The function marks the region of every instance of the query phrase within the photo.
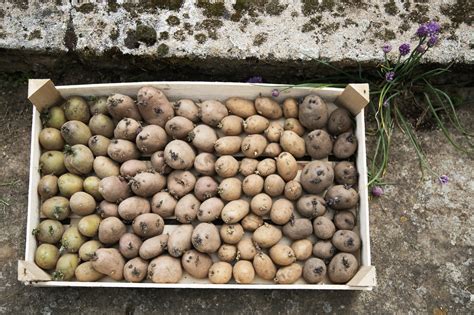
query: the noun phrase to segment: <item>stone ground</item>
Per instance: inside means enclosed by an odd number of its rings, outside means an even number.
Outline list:
[[[82,313],[93,314],[116,313],[138,314],[153,313],[257,313],[345,313],[406,314],[430,313],[437,314],[467,314],[473,311],[473,249],[474,241],[472,207],[474,200],[473,158],[460,154],[448,145],[440,130],[418,132],[428,158],[436,172],[450,176],[450,184],[442,186],[434,180],[420,180],[419,166],[412,148],[406,138],[399,131],[395,134],[389,171],[385,180],[391,184],[381,198],[370,202],[370,222],[373,264],[377,269],[378,286],[371,292],[348,292],[256,290],[156,290],[61,288],[39,288],[27,287],[17,281],[17,261],[24,257],[26,225],[29,150],[30,144],[31,106],[26,99],[26,82],[21,76],[13,75],[0,80],[0,163],[2,172],[0,178],[0,313],[8,314],[31,313]],[[105,82],[111,79],[95,74],[83,79],[70,72],[68,76],[57,76],[56,84],[69,84],[88,81]],[[474,126],[474,109],[471,98],[460,111],[463,122],[470,127]],[[369,140],[368,148],[373,148]]]

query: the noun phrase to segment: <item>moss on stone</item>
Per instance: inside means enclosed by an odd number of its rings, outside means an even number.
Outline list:
[[[184,31],[184,30],[179,29],[181,30],[177,30],[173,35],[173,39],[174,38],[179,41],[184,41],[186,39],[186,35]]]
[[[166,56],[169,52],[169,48],[166,44],[162,43],[157,47],[157,55],[160,57]]]
[[[449,5],[444,5],[440,8],[442,13],[447,16],[456,27],[461,24],[464,23],[470,26],[473,24],[474,16],[474,2],[471,0],[457,0],[455,4]]]
[[[409,11],[410,10],[410,6],[411,6],[410,0],[405,0],[403,3],[403,7],[405,11]]]
[[[85,14],[90,13],[95,10],[95,5],[92,3],[85,3],[76,8],[76,11],[80,12]]]
[[[185,22],[184,25],[184,29],[187,31],[188,35],[193,35],[194,33],[193,29],[193,25],[191,23],[187,22]]]
[[[219,28],[223,26],[223,22],[221,20],[215,19],[205,19],[200,23],[196,25],[196,29],[199,30],[206,30],[207,32],[208,37],[212,39],[217,39],[217,31]]]
[[[165,40],[169,39],[169,33],[165,31],[161,32],[160,31],[159,38],[161,40]]]
[[[28,40],[39,39],[43,38],[42,37],[41,30],[37,30],[39,29],[35,30],[28,35]]]
[[[410,25],[407,23],[403,23],[399,26],[399,30],[403,33],[409,30],[410,29]]]
[[[247,13],[251,16],[257,16],[261,13],[265,13],[274,16],[279,15],[289,6],[286,4],[280,4],[279,0],[272,0],[268,1],[264,0],[236,0],[233,6],[234,10],[235,9],[237,16],[233,18],[239,20],[242,14]]]
[[[180,24],[180,20],[177,16],[171,15],[166,19],[166,21],[167,23],[172,26],[176,26]]]
[[[155,44],[157,40],[157,36],[156,32],[152,27],[140,24],[136,26],[136,37],[139,42],[143,42],[144,43],[148,46]]]
[[[109,0],[107,1],[108,9],[111,12],[115,12],[119,9],[118,8],[117,0]]]
[[[324,25],[320,28],[321,32],[329,34],[334,32],[338,30],[340,26],[340,23],[338,22],[334,22],[332,23],[326,24]]]
[[[353,25],[357,27],[358,25],[358,23],[353,20],[349,18],[346,18],[344,22],[344,27],[346,27],[350,25]]]
[[[207,40],[207,36],[206,35],[202,33],[199,33],[194,35],[195,40],[200,44],[202,44]]]
[[[254,46],[260,46],[265,42],[266,42],[268,38],[268,34],[266,33],[260,33],[255,36],[253,43]]]
[[[135,30],[128,30],[126,34],[127,35],[124,40],[124,44],[127,48],[131,49],[135,49],[139,47],[140,44],[139,44],[137,39]]]
[[[226,11],[224,1],[214,1],[216,2],[205,0],[198,0],[196,4],[197,6],[198,7],[203,9],[203,14],[208,17],[218,17],[223,16]]]
[[[428,22],[430,18],[428,17],[429,5],[423,4],[415,4],[415,8],[408,14],[408,18],[409,20],[414,22],[421,23]]]
[[[321,2],[318,0],[308,0],[303,2],[302,11],[305,16],[311,15],[315,13],[319,13],[323,11],[333,11],[334,8],[336,4],[334,0],[322,0]]]
[[[119,36],[119,32],[117,28],[115,28],[110,32],[110,36],[109,36],[112,41],[115,41]]]
[[[393,16],[397,14],[399,11],[399,10],[394,0],[391,0],[384,4],[384,8],[386,13]]]
[[[308,32],[312,31],[316,29],[316,25],[319,29],[322,25],[321,20],[322,20],[322,16],[321,15],[317,15],[317,16],[312,17],[308,22],[304,24],[302,28],[302,32]]]

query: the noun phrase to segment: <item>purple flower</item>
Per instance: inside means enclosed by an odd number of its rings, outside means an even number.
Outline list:
[[[372,195],[376,197],[379,197],[383,195],[384,193],[383,189],[379,186],[374,186],[371,191]]]
[[[263,78],[260,76],[252,76],[254,77],[250,77],[247,81],[247,83],[261,83],[263,82]]]
[[[441,175],[438,179],[441,184],[443,185],[448,183],[449,179],[450,178],[446,175]]]
[[[401,45],[400,44],[399,49],[400,55],[403,56],[407,55],[410,51],[410,45],[411,44],[405,43]]]
[[[382,49],[385,54],[389,53],[392,49],[392,47],[389,43],[385,43],[382,47]]]
[[[428,47],[432,47],[437,43],[438,39],[437,35],[431,35],[431,36],[428,41],[427,44]]]
[[[392,82],[395,76],[395,72],[391,71],[389,72],[387,72],[385,76],[386,81],[390,82],[391,80]]]
[[[429,31],[428,27],[424,24],[421,24],[416,32],[416,35],[421,38],[422,38],[428,35]]]
[[[425,47],[427,46],[421,45],[417,47],[416,50],[417,52],[421,54],[425,52],[426,52],[427,48]]]
[[[440,31],[441,27],[440,27],[439,23],[435,22],[436,21],[432,21],[428,23],[427,22],[426,26],[428,30],[428,35],[437,35]]]
[[[280,93],[278,89],[273,89],[272,92],[272,96],[274,97],[278,97]]]

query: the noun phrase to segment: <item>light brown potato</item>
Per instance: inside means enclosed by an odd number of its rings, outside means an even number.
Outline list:
[[[53,106],[43,111],[42,113],[44,116],[43,124],[45,127],[49,127],[53,128],[60,129],[61,127],[66,121],[65,115],[62,106]]]
[[[335,232],[332,238],[332,242],[337,249],[343,252],[350,252],[352,253],[360,249],[361,243],[361,241],[359,235],[352,231],[348,230],[337,230],[339,231]]]
[[[164,150],[164,157],[167,165],[174,169],[188,169],[192,167],[194,163],[195,155],[194,151],[190,145],[185,142],[181,140],[174,140],[167,144]]]
[[[82,191],[83,183],[83,178],[75,174],[67,173],[62,175],[58,178],[58,187],[60,194],[61,195],[70,198],[73,194],[77,192]]]
[[[351,230],[354,228],[356,221],[355,215],[350,211],[349,210],[345,210],[343,211],[337,211],[333,219],[335,225],[338,230]]]
[[[327,132],[321,129],[311,131],[306,137],[305,140],[306,148],[306,152],[314,159],[323,159],[327,158],[333,149],[333,145],[331,137]]]
[[[278,173],[285,181],[289,181],[294,179],[296,177],[298,170],[298,165],[296,160],[292,155],[287,152],[284,152],[280,154],[276,160],[276,166]]]
[[[290,265],[296,261],[296,257],[295,254],[293,250],[290,246],[279,243],[278,243],[273,246],[269,249],[269,254],[274,263],[281,266],[286,266]]]
[[[264,179],[259,175],[255,174],[251,174],[244,179],[242,183],[242,189],[245,195],[252,197],[262,192],[264,185]]]
[[[280,121],[276,120],[278,121],[271,121],[268,126],[264,131],[265,136],[267,137],[268,141],[273,142],[279,142],[281,136],[284,130],[283,125]]]
[[[272,205],[272,201],[271,197],[264,193],[260,193],[252,198],[251,201],[250,205],[251,211],[257,215],[262,216],[263,216],[269,213],[271,209]]]
[[[100,242],[104,244],[113,244],[117,243],[120,239],[126,232],[126,227],[121,220],[115,217],[109,217],[104,219],[100,223],[98,233],[98,237]]]
[[[358,143],[356,136],[354,135],[352,131],[349,131],[338,136],[335,142],[334,141],[333,152],[334,156],[339,159],[346,159],[353,155],[356,152]]]
[[[77,227],[78,226],[71,225],[73,226],[68,227],[64,232],[61,239],[61,246],[62,248],[67,250],[67,252],[72,253],[76,253],[78,252],[80,247],[87,241],[87,238],[80,233]]]
[[[196,182],[194,189],[194,194],[198,200],[203,201],[207,199],[211,198],[217,195],[218,183],[212,177],[208,176],[202,176],[204,177],[199,177]]]
[[[122,255],[123,256],[127,259],[130,259],[138,256],[140,250],[143,243],[141,239],[136,235],[132,233],[125,233],[120,237],[119,244],[119,250]]]
[[[213,127],[217,127],[221,120],[229,114],[227,109],[225,105],[218,101],[214,100],[207,100],[199,104],[198,103],[200,117],[203,122],[208,125]]]
[[[212,128],[206,125],[200,124],[195,127],[192,132],[188,133],[188,141],[191,141],[195,148],[201,151],[208,152],[212,153],[214,150],[214,146],[218,138],[216,131]]]
[[[329,117],[327,124],[327,129],[332,135],[337,136],[352,129],[352,123],[351,114],[346,110],[342,108],[338,108],[333,111]]]
[[[221,217],[224,222],[228,224],[232,224],[237,223],[246,216],[249,212],[249,205],[248,201],[241,199],[237,199],[239,200],[234,200],[227,203],[224,207],[221,212]]]
[[[120,175],[120,171],[119,164],[108,157],[104,156],[97,156],[93,161],[93,166],[94,172],[98,177],[102,179],[106,177],[112,176],[116,176]]]
[[[244,176],[248,176],[256,171],[259,161],[255,159],[247,158],[243,158],[240,164],[239,172]]]
[[[356,206],[359,199],[359,196],[356,190],[348,186],[340,185],[336,185],[331,187],[330,187],[325,195],[325,200],[328,206],[334,209],[339,210],[343,210],[350,209]]]
[[[236,223],[238,224],[223,224],[220,229],[220,235],[223,242],[229,244],[237,244],[242,238],[245,232],[243,228],[240,224]]]
[[[287,98],[283,103],[283,114],[285,118],[298,118],[298,103],[296,99],[292,98]]]
[[[264,151],[268,143],[265,137],[261,135],[257,134],[253,134],[247,136],[242,140],[241,149],[244,155],[249,158],[256,158],[263,154]]]
[[[59,250],[56,246],[49,244],[42,244],[37,247],[35,254],[34,260],[37,266],[43,269],[48,270],[54,269],[56,265],[60,255]]]
[[[97,281],[105,276],[103,274],[99,272],[98,272],[93,268],[92,264],[93,263],[89,261],[81,264],[76,268],[75,272],[75,276],[78,281],[85,282],[92,282]]]
[[[75,192],[71,197],[69,203],[70,208],[72,212],[78,215],[83,216],[88,215],[94,212],[96,207],[96,203],[94,198],[91,195],[84,192]]]
[[[42,129],[39,135],[39,142],[43,149],[48,150],[63,150],[65,143],[63,139],[59,130],[54,128],[45,128],[43,129]]]
[[[334,175],[333,169],[331,165],[327,162],[319,161],[313,161],[305,165],[302,171],[300,181],[305,191],[312,194],[318,194],[322,192],[327,188],[333,183]]]
[[[259,162],[257,166],[256,174],[260,175],[263,177],[273,174],[276,172],[276,163],[274,159],[268,158]]]
[[[201,202],[196,198],[194,194],[187,194],[177,201],[174,212],[177,220],[182,223],[191,223],[195,219],[196,219]]]
[[[177,116],[181,116],[186,118],[190,120],[195,123],[199,121],[199,109],[198,107],[192,100],[188,99],[182,99],[175,102],[172,105],[174,109]]]
[[[143,197],[150,197],[162,190],[166,185],[166,177],[158,173],[154,172],[142,172],[135,175],[130,181],[130,185],[131,189],[135,195]]]
[[[109,202],[105,200],[104,200],[99,203],[99,205],[97,209],[97,213],[102,217],[100,218],[114,217],[118,217],[118,205],[115,203]]]
[[[208,254],[202,253],[195,250],[189,250],[182,255],[181,263],[185,271],[194,278],[201,279],[207,278],[209,270],[212,264],[212,259]]]
[[[113,138],[126,140],[131,141],[135,141],[136,138],[138,134],[142,129],[142,125],[136,120],[132,118],[122,118],[117,124],[113,132]],[[112,139],[112,136],[107,137]]]
[[[177,170],[170,173],[167,177],[167,186],[169,193],[175,197],[175,198],[179,198],[187,194],[193,190],[196,182],[196,177],[189,171]]]
[[[320,283],[324,278],[327,272],[326,265],[323,260],[316,258],[311,258],[306,261],[303,268],[303,277],[306,282],[312,284]]]
[[[152,169],[159,173],[163,175],[166,175],[170,173],[173,169],[167,164],[166,163],[164,151],[158,151],[154,153],[150,156],[151,168],[148,164],[146,160],[145,162],[147,165],[147,170]]]
[[[276,157],[282,152],[282,149],[279,143],[269,143],[266,147],[262,156],[267,157],[275,158]]]
[[[283,129],[295,132],[298,136],[302,137],[304,135],[305,131],[305,129],[298,120],[298,119],[293,118],[289,118],[285,120]]]
[[[158,214],[154,213],[146,213],[138,216],[133,220],[132,224],[132,228],[135,234],[141,237],[145,238],[149,238],[158,235],[162,234],[164,227],[164,221]]]
[[[147,275],[148,263],[149,262],[139,257],[137,257],[130,260],[124,265],[124,269],[123,273],[124,275],[124,279],[129,282],[140,282],[145,279]]]
[[[357,272],[359,265],[357,260],[354,255],[347,253],[339,253],[333,257],[328,267],[328,275],[330,280],[334,283],[345,283],[349,281]]]
[[[163,128],[168,120],[174,117],[174,112],[173,108],[168,100],[166,96],[162,91],[150,86],[145,86],[140,89],[137,94],[137,106],[140,113],[143,118],[148,124],[153,125],[157,125]]]
[[[257,252],[257,250],[253,241],[250,237],[248,237],[244,236],[239,242],[237,245],[237,249],[238,251],[237,255],[237,259],[249,260],[253,259]]]
[[[133,99],[128,96],[120,94],[115,94],[108,97],[107,100],[107,107],[110,114],[115,120],[119,120],[126,117],[131,118],[138,121],[142,120],[142,118],[135,103]]]
[[[75,120],[71,120],[64,123],[61,127],[61,134],[63,138],[67,144],[72,145],[80,144],[87,145],[89,140],[92,136],[91,130],[89,128],[86,124],[80,121]]]
[[[182,268],[180,260],[176,258],[166,255],[162,255],[150,261],[148,268],[148,277],[152,282],[157,283],[177,283],[182,277]]]
[[[315,94],[312,94],[305,97],[303,101],[299,106],[298,113],[299,120],[301,124],[309,130],[320,129],[325,126],[328,119],[328,110],[327,105],[322,98]]]
[[[166,132],[171,138],[176,139],[180,139],[182,140],[186,138],[189,133],[193,130],[195,126],[193,122],[187,118],[179,116],[176,116],[167,121],[165,127]]]
[[[151,211],[158,214],[159,215],[164,218],[168,218],[169,217],[174,216],[175,206],[176,208],[177,200],[168,192],[162,191],[154,195],[151,201]]]
[[[219,232],[217,228],[214,224],[210,223],[199,223],[194,229],[192,235],[192,243],[195,249],[203,253],[214,253],[220,248],[221,242]]]
[[[64,113],[68,121],[69,120],[77,120],[86,123],[88,122],[90,117],[90,113],[88,105],[85,99],[79,96],[73,96],[68,98],[62,106],[64,110]]]
[[[64,228],[61,222],[55,220],[47,219],[40,222],[37,228],[33,230],[33,234],[37,240],[43,243],[55,244],[55,243],[59,242],[64,232]]]
[[[136,145],[138,149],[142,152],[146,154],[150,154],[159,151],[163,149],[167,143],[168,137],[165,131],[162,127],[154,125],[148,125],[141,130],[136,137]]]
[[[289,222],[294,216],[293,211],[294,213],[294,206],[292,202],[283,198],[280,198],[273,202],[273,204],[270,213],[270,218],[272,222],[279,225],[283,225]]]
[[[245,260],[241,260],[236,263],[233,268],[233,276],[236,282],[236,283],[243,284],[247,284],[252,283],[255,276],[255,271],[251,262]]]
[[[104,136],[108,138],[112,138],[114,135],[114,125],[112,120],[109,116],[102,114],[96,114],[90,119],[89,123],[89,127],[93,135],[100,135]]]
[[[224,245],[221,245],[217,253],[219,260],[227,262],[232,262],[236,259],[237,255],[237,247],[234,245],[226,244],[222,244]]]
[[[181,224],[176,227],[171,233],[168,239],[167,248],[168,252],[171,256],[178,257],[182,256],[184,252],[192,248],[192,244],[191,240],[192,238],[193,226],[190,224]]]
[[[303,195],[297,202],[296,207],[299,213],[303,216],[311,219],[320,216],[324,215],[326,212],[326,204],[325,200],[321,197],[317,195]]]
[[[337,250],[330,240],[320,240],[315,243],[315,244],[313,248],[313,254],[314,256],[325,260],[329,259],[333,257]]]
[[[219,218],[221,214],[221,212],[224,206],[224,202],[220,199],[216,197],[212,197],[202,202],[200,206],[198,211],[197,216],[198,221],[203,222],[211,222]]]
[[[282,234],[281,230],[273,225],[265,223],[254,231],[252,238],[257,245],[261,248],[269,248],[278,243],[282,239]]]
[[[313,246],[312,242],[308,239],[303,239],[295,241],[291,244],[291,248],[292,248],[295,254],[296,259],[301,261],[305,261],[306,260],[311,256],[313,248]]]
[[[141,214],[145,213],[149,213],[151,208],[150,206],[150,202],[145,198],[137,196],[133,196],[123,200],[118,207],[118,212],[121,218],[127,221],[131,221]]]
[[[243,120],[241,117],[234,115],[230,115],[225,117],[224,117],[218,125],[217,127],[221,129],[223,133],[227,136],[237,136],[241,134],[243,130]]]
[[[299,181],[293,180],[289,180],[285,185],[284,194],[285,198],[291,201],[295,201],[299,199],[301,197],[303,193],[303,189]]]
[[[46,151],[41,155],[39,164],[42,175],[46,175],[50,174],[59,176],[66,172],[66,168],[64,164],[64,156],[63,152],[57,151]]]
[[[104,200],[99,192],[100,178],[96,176],[89,176],[83,180],[83,188],[85,192],[93,196],[96,201],[99,201]]]
[[[282,135],[280,139],[280,144],[283,150],[288,152],[294,156],[296,158],[302,158],[306,153],[305,143],[303,138],[299,136],[294,132],[289,130],[285,130]]]
[[[277,119],[281,118],[283,114],[282,110],[280,106],[277,102],[272,99],[268,97],[257,97],[255,100],[255,106],[257,113],[269,119]]]
[[[80,175],[84,175],[90,173],[92,169],[93,165],[94,157],[92,151],[86,146],[81,144],[77,144],[70,147],[68,146],[65,147],[64,156],[64,164],[67,170],[71,173]]]
[[[217,174],[218,175],[224,178],[227,178],[235,176],[238,172],[239,168],[239,163],[233,156],[229,155],[225,155],[218,158],[215,163],[215,170]]]
[[[48,199],[58,194],[58,179],[56,176],[52,175],[44,175],[40,180],[38,184],[38,193],[41,197],[44,201],[44,199]]]
[[[209,269],[208,277],[211,282],[215,284],[223,284],[227,283],[231,280],[232,276],[233,269],[231,264],[224,262],[220,261],[222,262],[217,262],[212,265]]]
[[[284,190],[285,186],[285,182],[284,181],[279,175],[275,174],[271,174],[265,178],[264,187],[264,192],[270,196],[272,197],[276,197],[282,194]]]
[[[197,155],[194,161],[194,169],[199,173],[203,175],[211,176],[215,174],[215,164],[216,158],[213,154],[205,152],[204,152]]]
[[[79,264],[80,260],[77,254],[68,253],[61,255],[58,260],[56,266],[55,271],[52,275],[52,280],[71,280],[75,274],[75,270]]]
[[[90,110],[91,114],[108,114],[107,103],[107,97],[103,96],[99,97],[97,97],[92,100],[91,99]]]
[[[97,235],[99,226],[101,221],[101,219],[99,215],[95,214],[93,214],[82,217],[78,223],[78,229],[81,234],[87,237],[94,237]]]
[[[164,253],[167,247],[169,236],[168,234],[163,234],[148,239],[143,242],[139,249],[139,255],[142,259],[146,259],[146,260],[154,258]]]
[[[259,134],[264,132],[268,127],[270,123],[269,122],[265,117],[258,115],[253,115],[249,117],[244,121],[243,122],[243,127],[244,131],[248,134]]]
[[[303,267],[296,263],[291,264],[291,265],[278,269],[275,279],[274,278],[275,283],[282,284],[292,284],[296,282],[301,276],[303,271]]]
[[[95,256],[92,260],[92,267],[97,271],[108,276],[117,281],[123,280],[123,271],[125,263],[124,259],[118,250],[114,248],[100,248],[95,251]]]
[[[255,106],[253,101],[237,97],[232,97],[228,99],[227,99],[225,103],[225,105],[230,113],[238,116],[245,119],[246,118],[256,114],[257,113],[255,107]]]
[[[232,178],[226,178],[222,180],[218,188],[218,193],[221,199],[225,201],[231,201],[239,199],[241,195],[242,189],[242,183],[239,179],[235,177],[230,177]]]
[[[313,222],[313,224],[314,234],[320,239],[330,239],[334,234],[336,230],[336,229],[333,222],[329,219],[323,216],[319,216],[321,217],[317,217]]]
[[[126,180],[122,177],[116,176],[110,176],[102,179],[99,186],[99,191],[105,200],[114,203],[118,202],[127,198],[131,195],[131,191]]]
[[[150,169],[150,165],[146,162],[148,161],[136,160],[129,160],[125,162],[120,166],[120,175],[124,176],[128,176],[132,177],[141,172],[149,171]]]
[[[275,265],[271,259],[268,255],[262,252],[258,252],[255,256],[253,260],[253,266],[256,273],[259,277],[265,280],[273,280],[275,277],[277,271]]]
[[[214,145],[215,152],[219,155],[231,155],[236,154],[240,151],[242,140],[243,139],[239,136],[228,136],[224,137],[218,138]]]
[[[252,213],[250,213],[244,217],[241,221],[241,224],[243,228],[247,231],[251,231],[252,232],[264,224],[263,218]]]
[[[298,240],[303,239],[308,237],[313,234],[313,229],[312,224],[310,220],[305,218],[298,218],[291,221],[284,225],[282,230],[284,234],[284,235],[293,240]]]
[[[107,156],[107,150],[110,143],[110,139],[100,135],[96,135],[89,138],[88,142],[88,146],[91,150],[93,152],[94,156]]]
[[[117,139],[112,139],[107,149],[107,153],[109,157],[116,161],[120,163],[130,160],[137,159],[140,157],[140,153],[136,146],[133,142],[127,140]]]
[[[335,167],[334,168],[334,179],[338,184],[345,185],[355,185],[357,182],[358,171],[354,165],[354,163],[346,161],[342,161],[342,162],[337,163]]]

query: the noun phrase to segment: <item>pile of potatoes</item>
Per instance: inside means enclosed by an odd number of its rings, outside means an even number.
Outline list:
[[[52,107],[42,114],[43,126],[39,139],[43,152],[40,158],[41,178],[37,189],[41,199],[41,222],[33,232],[38,242],[35,258],[36,265],[51,273],[54,280],[96,281],[106,276],[114,280],[136,282],[147,280],[157,283],[175,283],[180,281],[185,273],[195,278],[221,284],[233,281],[245,284],[270,280],[280,284],[291,284],[302,278],[307,283],[346,283],[355,275],[359,266],[356,256],[361,245],[360,236],[353,230],[356,224],[356,207],[358,202],[357,171],[353,162],[342,160],[351,158],[357,149],[352,117],[346,109],[329,107],[322,98],[314,94],[299,100],[288,98],[280,105],[274,98],[259,96],[254,101],[232,96],[224,102],[209,100],[197,102],[187,99],[170,102],[162,91],[149,86],[139,89],[136,100],[120,94],[86,100],[78,96],[70,97],[63,105]],[[336,162],[327,162],[329,155]],[[296,162],[306,156],[306,162]]]

